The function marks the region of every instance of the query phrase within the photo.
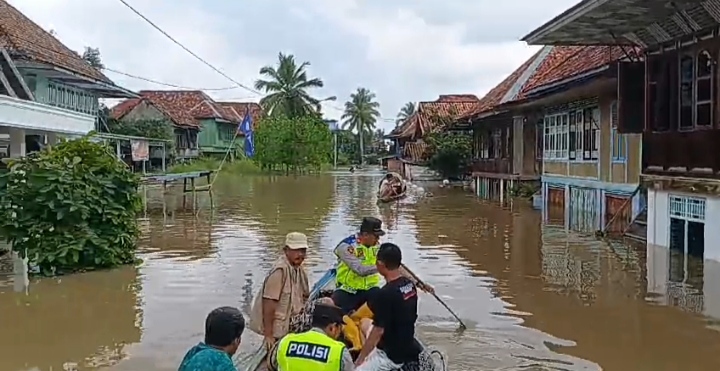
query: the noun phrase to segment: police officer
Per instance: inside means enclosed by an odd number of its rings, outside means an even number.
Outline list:
[[[382,221],[373,217],[365,217],[362,221],[359,232],[344,239],[338,244],[334,251],[338,259],[336,282],[336,289],[332,296],[334,303],[342,309],[346,314],[358,309],[363,304],[368,301],[372,293],[377,290],[381,280],[376,268],[376,256],[379,246],[379,238],[386,234],[382,229]]]
[[[312,320],[312,329],[304,333],[288,334],[280,340],[275,353],[271,355],[270,367],[282,371],[354,371],[355,368],[351,354],[343,343],[337,340],[342,333],[343,313],[341,309],[335,306],[324,304],[315,304]]]

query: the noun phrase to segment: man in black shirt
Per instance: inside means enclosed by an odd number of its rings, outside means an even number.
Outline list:
[[[373,295],[368,304],[374,315],[373,322],[374,326],[370,332],[356,361],[357,371],[387,371],[400,369],[405,363],[416,362],[421,351],[415,340],[415,323],[417,319],[417,309],[418,299],[417,290],[412,281],[402,275],[400,271],[402,256],[400,249],[397,245],[390,243],[385,243],[380,246],[377,255],[377,270],[386,280],[386,285]]]

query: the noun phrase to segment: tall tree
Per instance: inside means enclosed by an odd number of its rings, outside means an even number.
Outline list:
[[[379,103],[375,101],[376,95],[365,88],[358,88],[356,92],[351,95],[349,101],[345,103],[344,114],[340,117],[343,121],[343,128],[357,132],[359,137],[360,163],[364,165],[364,134],[374,130],[377,120],[380,115],[379,108]]]
[[[414,114],[416,110],[416,105],[412,102],[407,102],[400,110],[396,118],[396,127],[400,125],[405,122],[408,118]]]
[[[100,53],[99,48],[86,47],[81,57],[92,66],[97,69],[103,69],[104,65],[102,62]]]
[[[273,115],[283,114],[291,118],[319,112],[321,108],[320,101],[309,94],[308,90],[314,88],[321,88],[325,85],[320,78],[309,78],[306,69],[311,63],[305,62],[298,65],[293,55],[279,53],[277,66],[265,66],[260,69],[260,74],[267,79],[258,79],[254,85],[256,89],[268,94],[260,100],[260,104],[268,114]]]

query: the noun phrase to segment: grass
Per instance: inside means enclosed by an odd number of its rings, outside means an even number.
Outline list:
[[[173,165],[168,171],[168,173],[184,173],[210,170],[217,171],[220,166],[221,160],[212,158],[201,158],[191,162]],[[226,161],[221,170],[223,172],[238,174],[258,174],[264,172],[251,160],[245,159],[241,159],[231,162]]]

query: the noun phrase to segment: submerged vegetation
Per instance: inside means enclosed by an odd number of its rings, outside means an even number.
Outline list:
[[[103,144],[94,142],[88,136],[80,139],[62,142],[52,148],[33,153],[24,158],[10,161],[8,171],[0,175],[0,234],[20,255],[29,259],[30,265],[38,268],[40,273],[46,275],[69,273],[77,271],[114,267],[135,262],[135,247],[139,231],[136,217],[141,208],[141,200],[138,192],[139,178]]]

